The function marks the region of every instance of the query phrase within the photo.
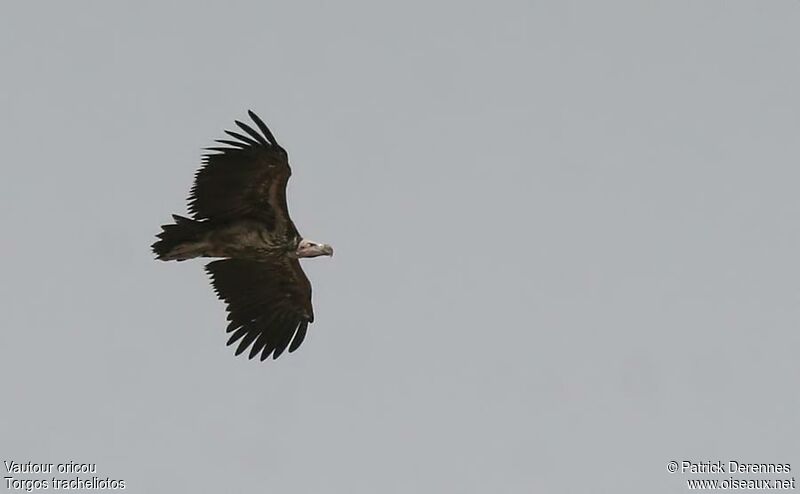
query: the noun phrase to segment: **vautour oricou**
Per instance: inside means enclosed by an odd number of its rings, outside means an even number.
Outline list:
[[[55,464],[53,463],[43,463],[30,461],[24,462],[16,462],[12,460],[3,460],[7,473],[42,473],[46,474],[57,473],[97,473],[97,463],[80,463],[73,461]]]
[[[244,133],[225,131],[232,139],[217,139],[222,146],[210,147],[197,174],[189,198],[189,217],[173,215],[174,223],[163,225],[152,248],[158,260],[181,261],[197,258],[219,258],[205,265],[215,292],[227,304],[229,344],[239,343],[234,354],[238,355],[249,349],[250,360],[259,355],[262,361],[271,356],[276,360],[286,349],[291,354],[301,345],[314,318],[311,296],[311,284],[300,265],[300,259],[334,255],[331,245],[310,240],[301,235],[289,215],[287,204],[286,189],[291,172],[287,153],[261,119],[252,111],[248,113],[258,130],[243,122],[234,122]]]

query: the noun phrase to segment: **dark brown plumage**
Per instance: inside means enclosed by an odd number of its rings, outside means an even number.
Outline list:
[[[249,358],[259,355],[262,361],[270,355],[277,359],[286,349],[292,353],[304,340],[308,326],[313,320],[310,283],[300,266],[299,258],[333,254],[330,245],[316,243],[302,238],[289,216],[286,198],[286,186],[291,173],[287,154],[260,118],[252,112],[248,113],[260,131],[236,120],[237,125],[244,133],[225,131],[236,140],[222,139],[216,141],[225,146],[209,148],[210,153],[204,156],[203,165],[197,173],[189,198],[189,209],[192,219],[173,215],[175,223],[163,226],[158,241],[151,246],[158,259],[179,261],[199,257],[213,257],[224,258],[209,263],[206,267],[216,294],[227,304],[230,337],[228,346],[238,342],[236,356],[250,348]]]

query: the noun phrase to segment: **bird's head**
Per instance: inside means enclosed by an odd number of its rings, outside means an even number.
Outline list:
[[[297,246],[295,254],[299,258],[308,258],[321,256],[325,255],[333,257],[333,250],[331,246],[327,244],[314,242],[306,239],[302,239]]]

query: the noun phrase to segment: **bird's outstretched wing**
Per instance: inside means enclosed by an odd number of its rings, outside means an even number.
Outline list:
[[[272,353],[274,360],[288,348],[289,352],[296,350],[304,340],[308,326],[313,320],[313,311],[311,301],[311,286],[297,259],[278,258],[261,261],[230,259],[214,261],[206,266],[216,293],[227,305],[229,325],[227,330],[231,335],[228,345],[238,342],[236,356],[250,347],[249,359],[259,354],[262,361]]]
[[[290,235],[296,234],[296,230],[289,216],[286,200],[286,186],[291,173],[287,153],[276,141],[269,129],[255,113],[248,111],[258,130],[240,121],[235,122],[242,132],[224,131],[233,139],[220,139],[216,141],[222,146],[208,148],[209,153],[204,156],[203,165],[196,174],[189,198],[189,210],[195,220],[217,220],[251,218],[263,221],[271,231],[277,229]]]

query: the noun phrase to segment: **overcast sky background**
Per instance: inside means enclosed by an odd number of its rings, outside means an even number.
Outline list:
[[[586,1],[508,2],[196,2],[14,2],[0,8],[1,275],[0,290],[2,403],[0,437],[2,460],[97,463],[99,476],[126,480],[129,492],[415,493],[682,492],[688,475],[667,473],[667,461],[683,459],[790,463],[799,472],[800,288],[800,170],[800,2],[787,0]],[[292,216],[304,236],[333,244],[336,257],[304,261],[314,288],[316,320],[299,352],[263,363],[235,357],[226,343],[224,305],[214,296],[200,262],[154,262],[149,246],[171,213],[181,213],[203,149],[250,109],[259,112],[289,153],[294,172],[288,191]]]

